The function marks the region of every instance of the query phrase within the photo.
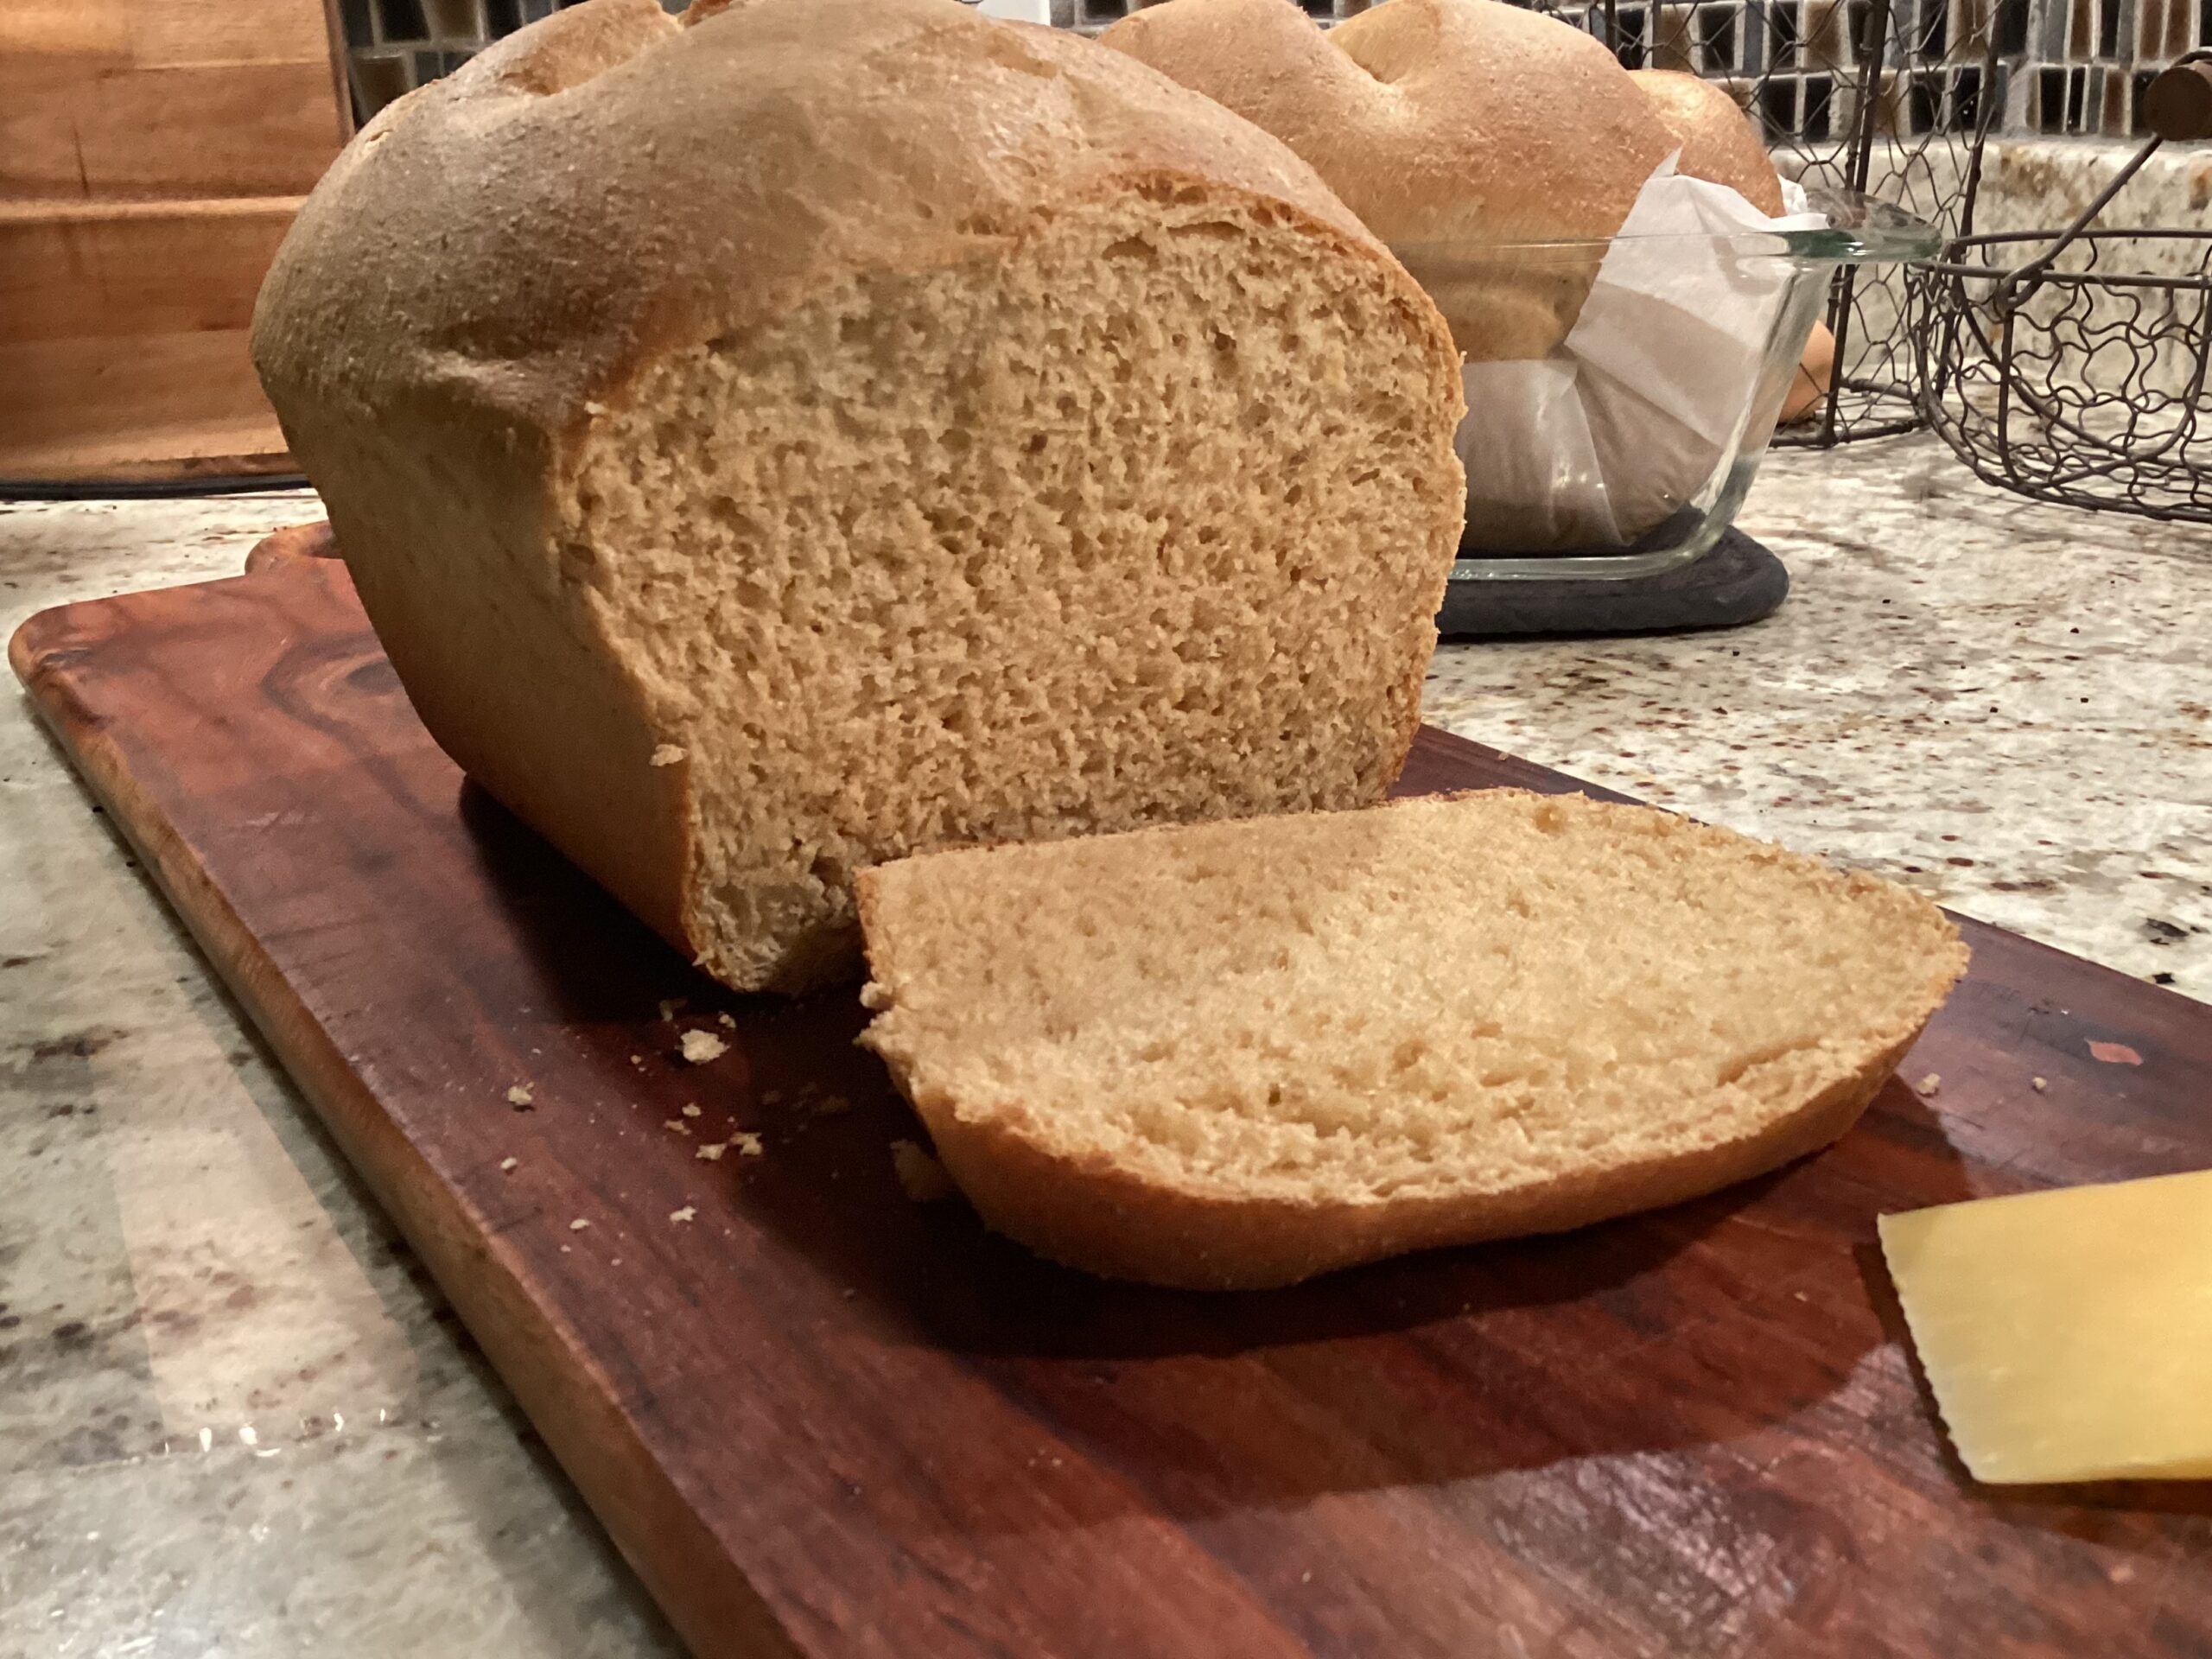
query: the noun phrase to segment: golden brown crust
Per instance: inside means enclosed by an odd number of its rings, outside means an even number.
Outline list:
[[[256,359],[273,387],[371,398],[436,386],[464,412],[564,436],[654,353],[744,330],[863,265],[927,269],[990,256],[1057,206],[1153,177],[1287,204],[1370,249],[1375,239],[1307,168],[1277,143],[1122,59],[1055,32],[996,25],[944,0],[756,0],[682,29],[652,0],[588,0],[496,44],[452,75],[394,105],[359,135],[310,198],[274,265],[257,314]],[[853,98],[853,73],[864,64],[881,77],[880,97]]]
[[[695,868],[686,766],[649,764],[674,733],[611,639],[588,550],[564,543],[577,458],[588,427],[655,360],[779,317],[858,270],[927,270],[1004,257],[1058,210],[1115,194],[1162,188],[1211,200],[1262,202],[1401,289],[1408,316],[1436,338],[1442,395],[1457,404],[1444,325],[1419,289],[1306,165],[1268,136],[1142,66],[1064,34],[995,24],[948,0],[767,0],[696,7],[681,28],[652,0],[588,0],[497,44],[454,73],[396,103],[359,135],[305,205],[264,287],[253,330],[256,361],[294,449],[322,493],[368,613],[427,727],[464,769],[689,955]]]
[[[1408,251],[1427,244],[1609,238],[1619,227],[1642,185],[1675,144],[1624,71],[1595,38],[1560,21],[1492,0],[1391,0],[1325,33],[1283,0],[1168,0],[1115,23],[1100,41],[1164,70],[1285,140],[1386,243]],[[1459,348],[1478,361],[1543,356],[1571,327],[1596,272],[1596,257],[1569,268],[1554,263],[1510,287],[1493,279],[1484,296],[1455,296],[1444,307]]]
[[[1084,1165],[1051,1154],[995,1121],[963,1120],[944,1099],[913,1098],[941,1160],[988,1225],[1049,1259],[1106,1277],[1195,1289],[1254,1289],[1286,1286],[1319,1274],[1414,1251],[1564,1230],[1689,1200],[1769,1172],[1830,1145],[1853,1126],[1920,1033],[1918,1025],[1858,1071],[1840,1077],[1789,1117],[1745,1140],[1649,1162],[1587,1170],[1565,1180],[1498,1193],[1473,1193],[1357,1204],[1220,1197],[1164,1188],[1105,1161]],[[903,1091],[908,1080],[892,1067]]]
[[[1326,34],[1282,0],[1170,0],[1128,15],[1103,33],[1101,42],[1158,67],[1274,133],[1313,164],[1356,213],[1418,267],[1438,256],[1433,245],[1609,238],[1620,227],[1640,188],[1671,149],[1680,148],[1681,173],[1735,188],[1764,213],[1783,211],[1778,177],[1742,111],[1724,89],[1687,73],[1624,70],[1592,36],[1562,22],[1493,0],[1401,0],[1360,13]],[[1510,283],[1497,271],[1443,296],[1456,341],[1475,360],[1540,357],[1570,328],[1595,274],[1596,259],[1569,264],[1554,261]]]
[[[1681,174],[1733,188],[1763,213],[1781,216],[1784,207],[1779,177],[1744,111],[1724,88],[1697,76],[1675,71],[1642,70],[1631,72],[1633,79],[1682,149],[1677,166]]]

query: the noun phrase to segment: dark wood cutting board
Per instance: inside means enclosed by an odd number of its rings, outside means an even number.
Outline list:
[[[1410,1258],[1280,1293],[1223,1297],[1116,1287],[1048,1267],[985,1233],[959,1202],[914,1203],[894,1178],[891,1144],[920,1133],[852,1037],[863,1018],[848,991],[790,1004],[720,994],[457,773],[416,723],[337,564],[308,560],[244,578],[58,608],[25,624],[11,652],[36,704],[673,1620],[702,1656],[1374,1656],[2178,1655],[2212,1652],[2212,1489],[2202,1484],[1997,1490],[1972,1484],[1941,1440],[1873,1242],[1878,1213],[1967,1196],[2212,1166],[2212,1014],[2195,1002],[1971,924],[1975,969],[1903,1069],[1940,1087],[1887,1086],[1860,1128],[1825,1154],[1705,1201],[1570,1236]],[[1529,764],[1425,730],[1403,786],[1575,785]],[[728,1039],[729,1053],[695,1067],[677,1052],[692,1028]],[[2132,1047],[2140,1065],[2100,1063],[2091,1041]]]

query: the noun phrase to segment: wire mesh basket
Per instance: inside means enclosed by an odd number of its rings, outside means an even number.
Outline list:
[[[2212,228],[2089,228],[2152,153],[2169,139],[2212,137],[2212,53],[2196,53],[2160,75],[2144,106],[2154,136],[2066,229],[1963,236],[1948,244],[1941,261],[1912,269],[1921,411],[1955,452],[1980,477],[2030,497],[2163,519],[2212,524],[2212,399],[2207,399],[2208,365],[2212,365]]]

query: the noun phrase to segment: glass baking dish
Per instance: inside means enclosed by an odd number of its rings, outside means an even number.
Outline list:
[[[1453,582],[1630,579],[1675,571],[1707,555],[1720,539],[1748,492],[1837,269],[1854,264],[1927,260],[1940,249],[1936,227],[1891,205],[1841,192],[1818,191],[1784,226],[1731,234],[1640,234],[1592,240],[1396,245],[1392,251],[1438,302],[1460,337],[1512,337],[1511,318],[1573,310],[1573,295],[1587,291],[1566,338],[1541,356],[1466,365],[1468,412],[1459,445],[1470,473],[1469,521]]]

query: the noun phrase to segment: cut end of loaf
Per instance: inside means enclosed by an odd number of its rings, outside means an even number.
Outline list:
[[[591,431],[575,474],[564,538],[608,640],[645,691],[666,741],[685,752],[691,856],[683,893],[684,930],[708,970],[738,988],[798,989],[858,969],[853,874],[919,849],[1113,831],[1146,823],[1351,806],[1382,798],[1409,746],[1464,486],[1448,446],[1457,395],[1440,327],[1391,267],[1277,205],[1161,186],[1068,212],[990,264],[868,274],[755,333],[679,353],[651,369]]]
[[[940,0],[709,0],[677,29],[652,0],[592,0],[520,31],[371,124],[305,206],[272,272],[256,325],[257,357],[289,440],[331,510],[365,609],[428,728],[476,780],[671,941],[734,988],[798,990],[858,969],[851,873],[920,847],[1371,800],[1402,761],[1465,503],[1451,433],[1463,410],[1447,330],[1421,289],[1294,152],[1210,100],[1119,54]]]
[[[878,1016],[867,1036],[929,1126],[945,1165],[991,1224],[1057,1260],[1114,1276],[1221,1288],[1272,1285],[1412,1249],[1570,1227],[1717,1189],[1823,1146],[1847,1129],[1965,968],[1965,946],[1932,905],[1888,883],[1649,810],[1497,791],[1351,812],[916,858],[868,873],[860,887]]]

